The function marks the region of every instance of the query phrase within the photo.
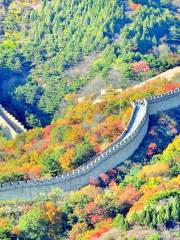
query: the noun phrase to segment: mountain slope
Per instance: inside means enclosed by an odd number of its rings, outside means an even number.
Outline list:
[[[12,181],[19,179],[23,179],[32,178],[32,179],[45,178],[58,175],[63,172],[68,172],[86,162],[93,156],[105,148],[121,134],[127,125],[131,115],[132,109],[131,102],[138,99],[141,99],[147,96],[155,95],[162,93],[180,86],[176,75],[174,79],[170,76],[165,79],[162,77],[157,78],[135,87],[122,91],[118,91],[110,89],[103,95],[95,100],[88,98],[79,103],[73,102],[74,98],[67,98],[67,109],[50,125],[43,128],[37,128],[28,131],[20,135],[15,139],[10,141],[4,141],[0,143],[1,150],[0,154],[1,160],[0,178],[1,182]]]
[[[55,189],[49,194],[41,197],[34,202],[26,203],[20,202],[0,203],[0,235],[1,239],[16,239],[16,238],[33,240],[37,239],[42,240],[46,239],[51,240],[59,239],[78,240],[84,240],[101,239],[101,240],[125,238],[130,239],[143,239],[147,240],[154,239],[178,239],[179,195],[179,162],[180,140],[179,134],[166,149],[160,154],[154,156],[148,165],[142,166],[129,174],[117,184],[110,179],[116,176],[116,172],[112,170],[106,175],[101,175],[101,179],[105,182],[110,180],[111,184],[104,190],[96,186],[87,186],[78,191],[65,195],[60,191]],[[10,214],[11,218],[6,216]]]
[[[1,81],[4,91],[2,92],[1,101],[5,107],[18,117],[27,127],[31,127],[45,125],[51,121],[57,112],[61,112],[63,107],[62,102],[65,95],[77,91],[88,83],[92,79],[98,79],[99,87],[111,84],[117,87],[125,87],[138,81],[146,79],[173,66],[178,64],[178,45],[165,42],[168,37],[176,38],[178,31],[178,19],[176,15],[176,8],[171,1],[159,1],[150,5],[149,1],[141,1],[138,8],[134,8],[130,0],[129,2],[116,0],[110,1],[95,1],[91,0],[85,1],[58,1],[12,1],[6,2],[5,12],[2,17],[1,26],[1,41],[0,48],[1,52],[0,65]],[[91,56],[97,56],[88,69],[84,71],[82,75],[74,73],[70,78],[67,73],[69,68],[75,65],[80,68],[83,66],[79,63],[86,55]]]

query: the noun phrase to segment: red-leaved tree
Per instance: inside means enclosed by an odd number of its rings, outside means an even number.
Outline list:
[[[149,63],[147,63],[143,61],[138,61],[140,62],[136,62],[132,63],[132,70],[134,73],[147,72],[151,69],[150,68],[148,64]]]

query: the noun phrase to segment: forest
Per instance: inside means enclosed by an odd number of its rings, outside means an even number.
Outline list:
[[[177,78],[169,78],[165,79],[159,77],[152,82],[148,82],[135,88],[131,87],[119,92],[112,88],[109,88],[106,93],[100,96],[95,99],[88,97],[82,101],[74,103],[74,98],[71,96],[65,100],[69,103],[63,113],[61,113],[53,123],[43,128],[35,128],[17,136],[15,139],[10,140],[2,139],[0,143],[0,159],[1,163],[0,174],[0,183],[31,179],[45,179],[57,176],[63,173],[68,172],[78,167],[89,160],[98,153],[110,145],[124,130],[127,126],[133,110],[132,103],[133,101],[144,98],[148,96],[157,95],[174,89],[180,87],[180,83]]]
[[[0,127],[0,188],[5,183],[11,184],[16,181],[41,180],[50,179],[77,168],[105,149],[124,132],[131,118],[133,107],[132,102],[151,96],[156,96],[180,87],[179,73],[162,75],[159,74],[180,64],[179,34],[180,20],[178,13],[178,1],[173,0],[35,0],[0,0],[0,103],[29,130],[12,139],[6,139]],[[121,164],[96,178],[91,175],[88,185],[76,191],[67,193],[58,188],[48,193],[41,193],[33,200],[22,200],[20,195],[18,201],[0,201],[0,239],[5,240],[157,240],[180,239],[179,223],[180,219],[180,111],[179,107],[150,116],[148,132],[142,143],[135,153]],[[155,79],[147,80],[157,75]]]
[[[180,137],[178,134],[176,137],[161,154],[152,154],[149,163],[143,166],[142,164],[137,167],[133,166],[128,174],[118,184],[118,177],[117,170],[113,169],[109,170],[107,174],[101,174],[99,182],[94,180],[87,186],[78,191],[64,195],[59,189],[55,189],[47,195],[41,195],[33,202],[20,202],[0,203],[0,238],[6,240],[14,239],[33,240],[43,240],[64,239],[73,240],[116,239],[121,236],[122,239],[135,240],[141,239],[152,240],[168,239],[163,236],[170,236],[170,239],[179,239],[179,232],[177,224],[179,217],[179,200],[180,195],[179,190],[179,175]],[[103,189],[100,185],[100,182],[107,187]],[[7,217],[13,211],[14,215]]]
[[[11,112],[28,128],[44,126],[50,123],[64,108],[64,99],[66,95],[76,93],[89,82],[97,78],[101,85],[112,85],[116,87],[125,87],[144,80],[178,64],[179,60],[179,46],[166,41],[172,39],[178,39],[179,34],[178,30],[179,22],[176,11],[176,6],[171,0],[147,1],[126,1],[116,0],[110,1],[106,0],[96,1],[91,0],[77,1],[68,0],[40,1],[36,0],[20,1],[8,1],[2,1],[0,33],[1,40],[0,45],[0,81],[2,92],[0,100],[7,109]],[[78,69],[78,64],[83,63],[86,56],[90,56],[90,66],[80,74],[74,72],[70,77],[69,72],[75,65]]]

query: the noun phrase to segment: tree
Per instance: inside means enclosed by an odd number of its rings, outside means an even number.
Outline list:
[[[129,184],[121,190],[120,191],[119,199],[121,203],[126,205],[126,204],[130,206],[132,206],[134,202],[138,200],[139,199],[141,195],[139,191],[135,189],[137,188],[133,187],[133,185]]]
[[[145,62],[141,61],[137,62],[132,63],[132,71],[135,73],[144,72],[148,72],[150,69],[149,65]]]
[[[59,207],[55,206],[52,202],[48,201],[45,205],[45,215],[48,220],[49,224],[48,225],[48,236],[51,238],[55,238],[59,235],[63,233],[64,233],[64,231],[67,226],[66,222],[64,218],[64,214],[61,207]]]
[[[56,176],[61,173],[61,168],[59,162],[59,157],[63,155],[64,151],[63,149],[59,149],[54,151],[48,150],[46,151],[42,154],[40,158],[40,162],[43,164],[43,168],[42,170],[44,174],[48,173],[52,176]]]
[[[68,171],[70,171],[72,168],[72,162],[74,155],[75,157],[75,153],[74,149],[68,148],[70,149],[67,149],[65,153],[60,157],[59,161],[63,170]]]
[[[12,231],[12,225],[10,219],[4,218],[1,217],[0,222],[0,239],[5,240],[11,240],[12,238],[11,229]]]
[[[90,177],[89,180],[89,184],[93,186],[98,186],[99,185],[98,180],[94,177]]]
[[[96,223],[102,221],[102,219],[104,219],[106,215],[106,211],[101,208],[102,207],[97,206],[95,202],[91,202],[87,204],[86,209],[85,207],[86,219],[87,223],[94,225]]]
[[[74,168],[79,166],[86,162],[88,158],[89,160],[94,154],[93,146],[86,140],[81,143],[76,145],[75,153],[75,157],[72,159],[72,163]]]
[[[149,236],[148,236],[147,240],[159,240],[160,238],[160,237],[159,233],[154,233],[156,234],[153,234]]]
[[[118,214],[117,215],[113,220],[113,224],[116,228],[120,228],[122,230],[127,230],[128,226],[127,220],[122,216],[124,215]]]
[[[30,240],[28,239],[35,240],[42,240],[47,238],[48,228],[48,222],[45,220],[44,213],[42,210],[38,209],[33,209],[31,210],[25,214],[20,218],[18,226],[20,230],[20,236],[25,240]]]
[[[33,128],[34,127],[40,127],[41,125],[41,123],[39,119],[33,114],[31,114],[27,113],[26,116],[26,122],[28,125],[29,126]]]

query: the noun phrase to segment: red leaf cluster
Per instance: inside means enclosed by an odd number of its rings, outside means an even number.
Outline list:
[[[101,227],[103,228],[99,229],[99,231],[94,234],[90,239],[91,240],[97,240],[100,236],[101,238],[102,234],[106,233],[109,229],[108,227]]]
[[[147,72],[151,69],[150,68],[149,66],[146,62],[142,61],[138,61],[140,62],[136,62],[132,63],[132,70],[134,73]]]
[[[89,203],[88,203],[85,209],[86,214],[90,214],[92,210],[96,208],[96,203],[95,202],[91,202]]]
[[[49,125],[44,128],[43,137],[45,138],[49,137],[50,133],[54,126],[55,125]]]
[[[146,154],[148,156],[152,156],[155,152],[155,151],[157,148],[157,144],[155,143],[150,143],[148,146],[148,148]]]
[[[106,184],[108,183],[109,179],[108,175],[104,173],[101,173],[100,176],[101,180]]]
[[[98,206],[97,205],[95,202],[91,202],[88,204],[87,205],[85,209],[85,213],[87,214],[87,218],[90,222],[91,224],[95,224],[101,221],[105,218],[106,212],[105,210]]]
[[[134,10],[138,10],[141,6],[141,4],[135,3],[131,2],[133,3],[130,3],[130,8]]]
[[[109,184],[109,188],[112,189],[118,185],[116,183],[113,179]]]
[[[178,87],[180,87],[179,84],[180,83],[170,82],[168,83],[167,83],[164,85],[163,92],[167,92],[175,89]]]
[[[171,130],[171,133],[174,135],[178,134],[178,132],[177,128],[173,127]]]
[[[98,186],[99,185],[98,180],[94,177],[91,176],[89,179],[89,184],[94,186]]]

